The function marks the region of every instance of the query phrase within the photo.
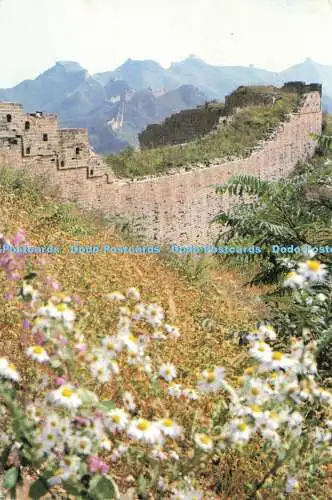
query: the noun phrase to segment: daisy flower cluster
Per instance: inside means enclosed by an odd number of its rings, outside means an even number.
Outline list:
[[[316,260],[311,260],[313,259],[298,263],[297,270],[293,270],[288,273],[283,283],[284,287],[289,287],[293,289],[300,288],[307,284],[308,286],[312,283],[324,283],[328,276],[327,266]]]
[[[202,457],[221,456],[229,449],[241,450],[252,439],[261,440],[263,449],[276,458],[284,469],[284,492],[298,489],[299,481],[296,471],[303,473],[303,463],[308,469],[313,455],[317,464],[329,459],[331,452],[331,420],[312,423],[308,416],[308,408],[317,409],[324,415],[331,406],[332,395],[317,384],[316,343],[294,337],[286,353],[276,349],[277,333],[272,325],[264,324],[248,334],[249,352],[253,363],[234,384],[230,383],[222,366],[212,366],[202,370],[195,387],[182,387],[179,369],[170,361],[160,359],[153,351],[154,343],[167,339],[176,340],[181,336],[178,328],[166,322],[163,309],[157,303],[145,304],[137,288],[131,288],[125,293],[116,290],[106,298],[117,305],[119,313],[115,330],[102,337],[98,346],[89,346],[84,333],[84,317],[77,314],[75,300],[53,288],[55,292],[46,300],[30,281],[23,283],[20,298],[31,307],[29,312],[23,309],[26,327],[31,332],[31,343],[26,349],[26,356],[38,366],[43,375],[36,379],[36,390],[25,394],[23,402],[9,386],[16,388],[22,378],[13,364],[5,358],[0,358],[0,393],[16,421],[4,433],[4,442],[18,442],[17,460],[37,467],[49,489],[59,485],[81,496],[101,498],[105,487],[118,499],[118,490],[110,474],[112,463],[123,460],[129,465],[140,460],[152,467],[156,475],[158,488],[171,498],[204,498],[203,494],[189,483],[172,485],[180,470],[194,468]],[[190,431],[167,410],[159,409],[153,417],[146,415],[131,392],[123,391],[121,374],[129,365],[143,373],[152,386],[189,405],[195,400],[213,397],[216,402],[212,417],[207,425],[194,421]],[[307,262],[299,266],[297,274],[304,277],[303,284],[327,278],[325,270]],[[115,388],[113,400],[102,400],[97,393],[84,387],[86,381],[88,387],[112,382]]]

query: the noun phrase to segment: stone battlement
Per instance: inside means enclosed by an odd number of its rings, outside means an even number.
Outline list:
[[[227,210],[234,201],[229,197],[216,194],[214,185],[224,183],[233,175],[255,175],[264,179],[280,179],[290,174],[298,162],[302,162],[315,153],[316,144],[310,134],[321,134],[322,124],[321,87],[315,84],[308,86],[299,82],[287,85],[303,95],[303,103],[296,113],[289,114],[286,120],[272,133],[270,138],[258,144],[250,156],[243,158],[216,160],[206,167],[199,165],[184,168],[161,176],[140,178],[136,180],[118,179],[104,166],[103,159],[89,149],[87,129],[59,129],[56,115],[25,114],[22,105],[10,103],[0,103],[0,164],[23,170],[36,177],[44,176],[50,185],[56,188],[61,199],[73,201],[83,208],[101,211],[108,215],[123,217],[130,220],[140,218],[145,229],[147,241],[186,244],[208,244],[214,242],[218,228],[210,225],[210,221],[222,210]]]
[[[89,146],[87,129],[59,129],[57,115],[38,111],[34,113],[25,113],[22,105],[18,103],[5,103],[0,103],[0,154],[6,154],[8,158],[28,168],[34,169],[36,164],[47,171],[49,164],[61,170],[68,169],[85,168],[89,177],[93,177],[98,169],[98,177],[103,168],[106,174],[103,159],[94,154]]]

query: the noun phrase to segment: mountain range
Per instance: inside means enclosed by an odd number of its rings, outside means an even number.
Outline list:
[[[167,70],[154,60],[135,60],[129,59],[116,69],[92,75],[76,62],[60,61],[33,80],[26,80],[11,88],[0,90],[0,101],[21,102],[28,113],[39,110],[58,114],[61,127],[86,127],[89,131],[90,141],[95,151],[106,154],[119,152],[127,145],[138,146],[138,133],[151,123],[161,123],[166,117],[185,109],[194,108],[210,100],[224,100],[225,96],[241,85],[273,85],[280,86],[289,81],[300,81],[323,84],[323,106],[325,111],[332,112],[332,66],[320,64],[308,59],[279,73],[257,68],[253,66],[213,66],[194,56],[190,56],[181,62],[172,63]]]

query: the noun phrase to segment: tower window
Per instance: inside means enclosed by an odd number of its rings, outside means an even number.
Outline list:
[[[43,136],[43,141],[47,142],[48,140],[48,134],[44,133]]]
[[[6,119],[7,117],[7,123],[13,122],[12,121],[12,115],[11,114],[7,114]]]
[[[80,148],[78,147],[76,147],[75,154],[78,155],[80,154]]]
[[[90,175],[92,176],[94,174],[94,170],[92,169],[90,169]]]
[[[31,147],[27,147],[26,150],[26,154],[29,155],[30,155],[31,151]]]
[[[25,123],[25,130],[29,130],[30,128],[30,123],[31,122],[27,121]]]
[[[65,163],[63,159],[60,164],[61,167],[64,167]]]

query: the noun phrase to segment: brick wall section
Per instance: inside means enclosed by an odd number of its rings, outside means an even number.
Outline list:
[[[23,168],[35,175],[46,174],[49,183],[57,188],[61,198],[77,202],[83,208],[100,210],[110,215],[124,217],[129,219],[141,217],[146,230],[147,241],[165,241],[170,243],[191,244],[205,244],[213,242],[218,227],[209,226],[209,222],[221,208],[226,209],[234,200],[215,194],[215,189],[211,185],[224,183],[233,175],[242,174],[255,175],[265,179],[277,179],[287,176],[298,162],[312,156],[315,150],[315,142],[310,138],[309,133],[320,134],[322,125],[321,97],[319,91],[306,93],[304,103],[299,112],[289,115],[288,120],[281,124],[268,141],[261,142],[248,158],[216,161],[208,167],[195,166],[157,177],[148,177],[131,181],[116,179],[112,173],[105,174],[103,162],[98,155],[88,154],[85,148],[87,137],[86,132],[72,131],[59,131],[60,145],[52,157],[21,158],[18,144],[10,150],[0,146],[0,160],[17,168]],[[82,147],[81,157],[77,158],[73,155],[74,147]],[[60,160],[62,154],[66,162],[64,168],[56,165],[56,160]],[[50,119],[48,130],[53,131],[54,122]],[[2,112],[0,103],[0,117]]]

